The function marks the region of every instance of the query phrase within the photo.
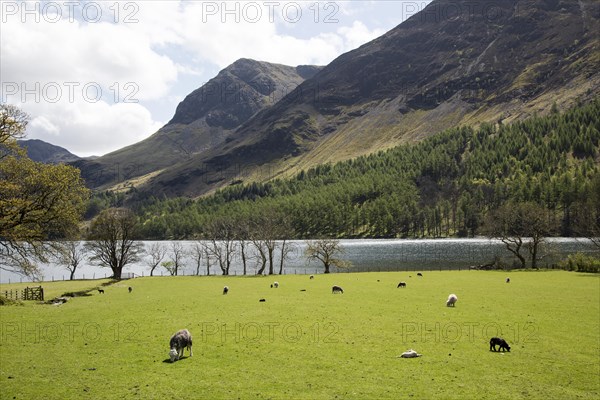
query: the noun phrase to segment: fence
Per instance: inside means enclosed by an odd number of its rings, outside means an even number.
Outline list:
[[[44,301],[44,291],[41,285],[38,287],[27,287],[21,290],[14,289],[14,290],[3,291],[2,295],[8,299],[15,300],[27,300]]]

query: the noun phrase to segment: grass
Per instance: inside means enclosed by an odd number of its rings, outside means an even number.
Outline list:
[[[421,279],[408,272],[319,275],[312,281],[306,276],[140,278],[108,286],[104,295],[76,298],[61,306],[28,304],[0,307],[0,399],[129,398],[284,399],[290,398],[315,399],[416,398],[597,399],[600,393],[600,276],[565,272],[511,272],[511,284],[504,283],[505,273],[474,271],[455,272],[426,272]],[[194,336],[194,355],[172,364],[167,362],[169,337],[180,328],[188,328]],[[511,353],[495,353],[488,350],[489,337],[502,335],[512,347]],[[397,356],[411,347],[424,355],[419,359],[402,359]],[[453,292],[459,297],[455,308],[445,307],[445,298]],[[331,285],[340,284],[346,293],[331,295]],[[407,288],[395,289],[399,280],[407,281]],[[50,291],[63,282],[43,284]],[[220,294],[224,285],[231,287],[228,296]],[[278,289],[269,288],[274,279],[281,283]]]
[[[49,300],[63,295],[68,292],[80,292],[90,290],[107,284],[112,280],[108,279],[99,279],[97,280],[84,280],[62,281],[38,283],[34,282],[7,284],[0,284],[0,295],[4,295],[4,291],[17,290],[21,290],[27,287],[35,287],[42,286],[44,289],[44,299]]]

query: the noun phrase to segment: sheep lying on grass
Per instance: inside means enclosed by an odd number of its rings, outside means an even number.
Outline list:
[[[447,300],[446,304],[449,308],[450,306],[454,307],[456,302],[458,299],[456,295],[454,294],[450,294]]]
[[[342,293],[343,294],[344,292],[342,287],[335,285],[332,288],[332,294],[338,293]]]
[[[314,275],[310,275],[310,278],[308,279],[314,279]]]
[[[187,348],[190,354],[190,358],[192,355],[192,337],[190,333],[187,329],[182,329],[173,335],[170,340],[170,350],[169,355],[171,362],[176,361],[183,357],[184,349]]]
[[[412,358],[421,357],[422,355],[417,353],[415,350],[409,349],[411,350],[405,351],[407,352],[402,353],[401,358]]]
[[[277,281],[275,282],[274,282],[272,286],[273,288],[277,288],[279,287],[279,283]]]

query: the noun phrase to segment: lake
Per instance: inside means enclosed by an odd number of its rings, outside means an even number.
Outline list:
[[[348,272],[381,271],[398,271],[466,269],[473,265],[490,263],[496,257],[500,257],[506,264],[511,264],[514,259],[501,242],[484,238],[472,239],[419,239],[415,240],[399,239],[368,239],[340,240],[344,251],[342,258],[353,263]],[[543,252],[544,258],[538,263],[541,268],[564,258],[569,254],[577,252],[590,253],[597,252],[589,240],[580,238],[551,238],[544,247]],[[309,263],[304,256],[306,245],[304,241],[291,241],[292,251],[284,265],[284,274],[316,274],[324,272],[322,266],[314,262]],[[90,265],[87,261],[76,271],[75,279],[96,279],[111,276],[111,269]],[[69,279],[69,271],[52,264],[42,266],[44,280],[48,281]],[[149,269],[142,261],[124,268],[124,272],[132,273],[138,276],[149,276]],[[0,283],[29,281],[15,274],[0,270]],[[194,260],[186,259],[180,275],[195,275]],[[241,256],[234,259],[230,275],[242,275],[242,267]],[[248,274],[255,274],[257,270],[256,261],[249,261],[248,266]],[[213,260],[211,268],[211,275],[221,275],[221,270]],[[180,241],[187,250],[192,248],[194,241]],[[154,275],[169,275],[164,268],[158,267]],[[206,275],[206,268],[204,260],[199,274]],[[144,245],[147,249],[154,242],[145,241]],[[279,261],[277,257],[275,271],[279,271]],[[168,246],[171,242],[162,242]]]

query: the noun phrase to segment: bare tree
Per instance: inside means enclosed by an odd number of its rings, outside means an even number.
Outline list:
[[[294,236],[294,231],[291,225],[290,220],[286,215],[280,214],[278,220],[279,218],[279,223],[276,224],[276,229],[275,234],[279,239],[279,244],[278,242],[279,250],[280,261],[279,270],[279,275],[283,274],[284,265],[296,248],[289,242],[289,238]]]
[[[330,267],[334,266],[338,268],[348,268],[351,264],[347,261],[336,257],[344,252],[339,240],[331,239],[322,239],[318,240],[306,241],[307,246],[306,255],[310,263],[311,260],[319,260],[323,265],[326,273],[330,273]]]
[[[187,254],[183,246],[180,242],[175,241],[171,242],[170,253],[169,252],[170,257],[170,261],[172,261],[172,275],[177,276],[180,270],[183,266],[183,262]]]
[[[192,247],[190,251],[190,255],[194,261],[196,266],[195,273],[196,275],[200,275],[200,270],[202,266],[202,262],[204,258],[205,252],[205,248],[202,244],[202,242],[195,242]]]
[[[264,240],[258,238],[254,238],[250,241],[254,247],[255,251],[254,259],[255,257],[257,264],[257,268],[256,275],[262,275],[266,267],[268,259],[267,248]]]
[[[70,273],[70,280],[73,280],[76,270],[84,259],[86,255],[82,247],[75,241],[59,241],[52,244],[54,250],[53,255],[53,259],[57,264],[66,268]]]
[[[287,239],[290,235],[289,225],[285,217],[277,213],[273,214],[266,214],[257,216],[254,220],[250,232],[251,241],[258,253],[257,255],[261,266],[257,274],[262,274],[268,261],[268,275],[274,275],[275,257],[278,247],[284,246],[280,254],[285,257],[281,259],[280,266],[280,275],[283,270],[283,265],[288,253]],[[282,239],[279,243],[278,239]]]
[[[210,254],[218,263],[223,275],[229,275],[229,273],[232,262],[237,250],[237,244],[236,237],[232,222],[221,220],[213,223],[209,225],[208,233],[209,237],[209,250]]]
[[[484,230],[487,236],[502,241],[508,250],[519,260],[521,269],[526,267],[526,256],[522,252],[527,251],[530,256],[532,268],[537,268],[537,264],[541,247],[545,242],[545,238],[556,231],[556,222],[552,217],[547,209],[535,203],[527,202],[523,203],[508,203],[489,213],[486,219]]]
[[[140,260],[140,256],[143,252],[143,245],[138,241],[134,239],[136,234],[137,226],[137,221],[135,216],[130,210],[122,208],[112,208],[103,211],[95,218],[91,225],[85,248],[92,253],[89,259],[103,267],[108,267],[112,269],[114,279],[121,279],[122,271],[125,266]]]
[[[289,259],[291,255],[295,252],[296,248],[296,246],[295,246],[286,239],[282,239],[280,242],[279,246],[280,254],[280,258],[279,275],[283,274],[284,265],[285,261]]]
[[[165,245],[159,242],[154,242],[150,247],[148,253],[150,257],[146,264],[150,269],[150,276],[152,276],[156,268],[160,265],[167,253],[167,249],[166,249]]]
[[[202,244],[204,248],[204,255],[206,262],[206,266],[207,276],[210,276],[211,258],[210,251],[210,247],[204,242],[202,242]]]
[[[247,266],[249,258],[248,255],[248,248],[251,241],[249,241],[250,233],[250,229],[248,223],[243,223],[238,227],[237,231],[238,243],[240,251],[240,254],[242,262],[243,271],[243,275],[247,275]]]

